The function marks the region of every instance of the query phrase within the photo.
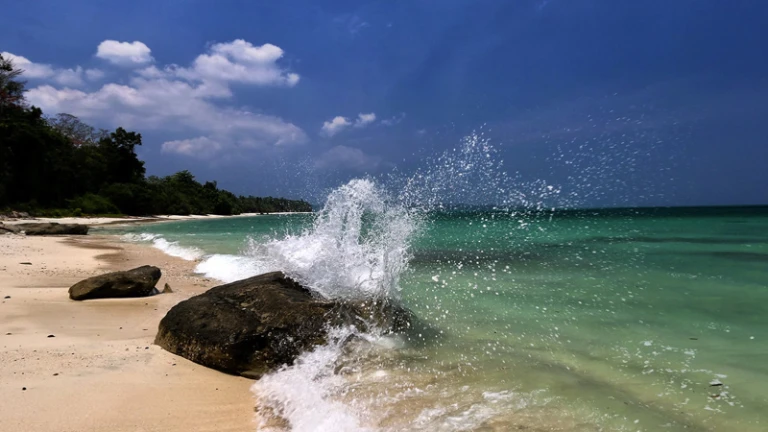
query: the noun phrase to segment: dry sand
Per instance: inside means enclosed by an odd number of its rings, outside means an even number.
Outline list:
[[[0,237],[0,431],[48,432],[123,431],[253,431],[253,399],[249,390],[252,381],[208,369],[166,352],[152,344],[159,321],[175,303],[214,286],[215,282],[192,274],[193,263],[168,256],[150,247],[121,243],[115,238],[105,236],[59,237],[29,237],[6,235]],[[144,264],[156,265],[164,271],[158,287],[168,283],[175,292],[147,298],[91,300],[80,302],[68,300],[68,286],[86,277],[108,271],[129,269]]]

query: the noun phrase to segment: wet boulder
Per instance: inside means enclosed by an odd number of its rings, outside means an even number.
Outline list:
[[[114,272],[92,277],[79,282],[69,288],[69,297],[74,300],[81,300],[101,298],[143,297],[157,293],[155,286],[161,276],[161,270],[157,267],[145,265],[131,270]]]
[[[322,299],[281,272],[274,272],[253,277],[213,288],[202,294],[181,302],[172,308],[161,321],[155,343],[167,350],[202,365],[233,374],[256,378],[282,365],[291,364],[301,352],[326,342],[327,332],[331,326],[354,325],[364,332],[370,325],[383,326],[394,331],[402,331],[410,325],[410,312],[390,304],[379,304],[371,302],[344,302]]]

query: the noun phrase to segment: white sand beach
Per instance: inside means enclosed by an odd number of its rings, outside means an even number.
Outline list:
[[[236,215],[166,215],[144,216],[120,217],[90,217],[36,218],[13,219],[3,220],[1,222],[7,225],[11,225],[29,223],[47,223],[72,224],[89,225],[93,226],[132,223],[146,223],[151,222],[174,221],[194,220],[198,219],[203,220],[226,218],[251,217],[257,216],[276,215],[299,214],[306,214],[311,212],[275,212],[271,213],[244,213]]]
[[[214,281],[195,276],[192,272],[194,263],[171,257],[154,248],[122,243],[108,236],[52,237],[32,237],[0,235],[0,404],[0,431],[95,431],[252,431],[254,409],[249,380],[208,369],[166,352],[152,344],[159,321],[175,303],[216,285]],[[146,298],[73,301],[68,298],[68,287],[81,279],[108,271],[129,269],[146,264],[159,266],[164,274],[157,286],[168,283],[175,292]],[[112,223],[112,218],[103,218],[89,223]],[[63,223],[77,223],[81,220],[54,220]]]

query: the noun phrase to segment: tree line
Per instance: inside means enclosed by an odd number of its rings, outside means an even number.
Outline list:
[[[0,55],[0,210],[11,208],[42,216],[114,214],[139,215],[168,214],[215,214],[228,215],[253,212],[257,213],[311,211],[311,205],[305,201],[268,197],[240,196],[219,188],[215,182],[200,183],[186,170],[164,177],[146,176],[144,162],[137,157],[136,148],[142,144],[141,134],[118,128],[112,132],[96,129],[67,113],[46,118],[39,108],[30,105],[24,97],[25,83],[20,78],[23,72]]]

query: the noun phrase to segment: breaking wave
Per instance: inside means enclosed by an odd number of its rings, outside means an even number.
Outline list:
[[[182,246],[177,242],[169,241],[162,237],[155,234],[147,233],[141,233],[139,234],[126,234],[121,238],[125,241],[136,242],[151,242],[154,247],[162,251],[168,255],[184,259],[190,261],[195,261],[201,259],[206,254],[200,248]]]

